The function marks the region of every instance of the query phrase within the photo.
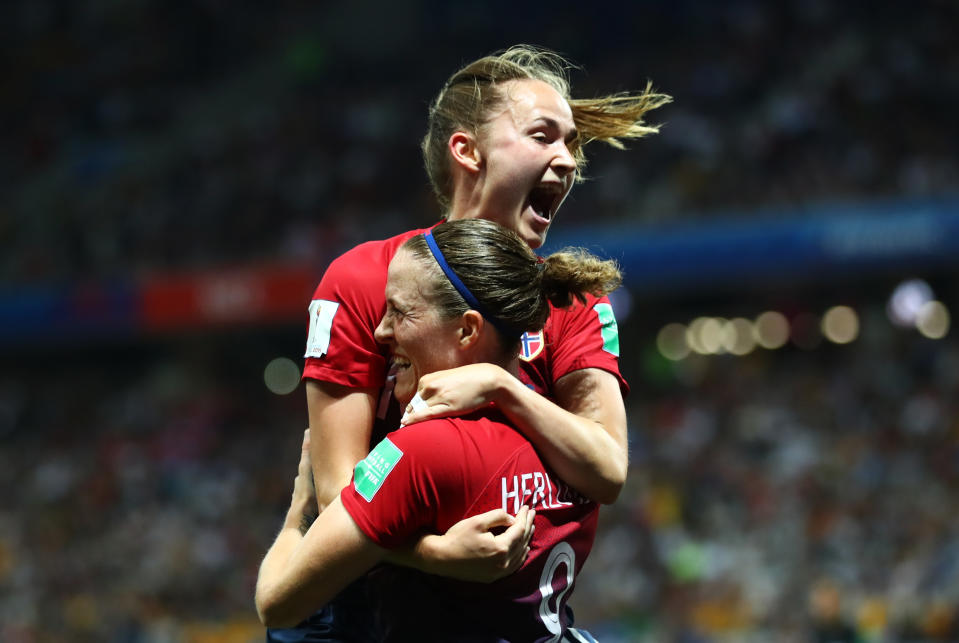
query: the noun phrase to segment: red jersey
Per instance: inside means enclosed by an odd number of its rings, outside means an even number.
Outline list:
[[[511,640],[522,641],[559,640],[571,624],[571,615],[565,606],[576,577],[591,549],[599,507],[566,485],[550,471],[529,442],[494,411],[455,418],[429,420],[389,433],[356,468],[353,483],[340,492],[343,504],[362,531],[378,545],[390,549],[407,543],[420,532],[442,533],[463,518],[501,507],[514,515],[524,503],[537,511],[530,556],[519,571],[493,583],[469,583],[420,574],[417,580],[404,571],[400,591],[390,589],[382,603],[388,631],[384,636],[394,640]]]
[[[309,308],[310,319],[303,377],[358,388],[380,388],[381,393],[371,439],[373,445],[399,425],[400,409],[392,397],[392,379],[388,373],[389,350],[375,341],[374,332],[386,310],[385,293],[389,262],[406,240],[426,230],[419,228],[385,240],[364,243],[345,253],[331,263],[316,290]],[[616,322],[608,298],[588,297],[585,305],[577,303],[566,309],[553,308],[543,330],[524,334],[521,341],[520,379],[532,389],[552,399],[555,382],[564,375],[582,368],[599,368],[614,374],[625,394],[628,389],[618,367],[619,348]],[[392,627],[394,632],[402,632],[402,613],[392,609],[400,595],[413,601],[417,585],[430,597],[435,578],[414,571],[387,567],[379,569],[379,580],[394,578],[398,584],[396,591],[383,590],[383,582],[373,588],[382,594],[375,600],[384,627]],[[556,609],[557,599],[562,598],[558,589],[546,605],[546,612],[555,615],[559,626],[571,622],[569,610]],[[519,479],[520,486],[539,479]],[[441,598],[424,598],[425,606]],[[426,637],[420,631],[416,639],[426,641]],[[411,609],[406,615],[423,614]],[[591,540],[594,527],[588,527]],[[400,633],[395,640],[404,640]],[[541,519],[537,516],[537,531]]]
[[[364,243],[345,253],[331,263],[315,292],[309,309],[310,317],[303,378],[319,380],[356,388],[383,388],[372,443],[398,426],[399,408],[391,399],[392,388],[387,371],[389,358],[388,349],[374,340],[374,332],[385,311],[385,289],[388,267],[393,256],[406,240],[426,230],[416,229],[385,240]],[[532,389],[552,399],[554,384],[562,376],[579,369],[598,368],[610,372],[617,378],[624,393],[629,390],[618,366],[619,346],[616,322],[608,298],[587,296],[586,305],[577,302],[567,309],[552,308],[543,331],[524,333],[521,342],[521,380]]]

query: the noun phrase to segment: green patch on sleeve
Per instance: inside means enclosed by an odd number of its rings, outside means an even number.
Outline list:
[[[607,303],[599,303],[594,306],[594,310],[597,312],[601,326],[601,333],[603,341],[603,350],[618,357],[620,353],[618,327],[613,310],[611,305]]]
[[[364,499],[370,502],[381,487],[386,478],[403,456],[403,452],[396,447],[389,439],[384,439],[376,445],[366,458],[357,464],[354,471],[354,488]]]

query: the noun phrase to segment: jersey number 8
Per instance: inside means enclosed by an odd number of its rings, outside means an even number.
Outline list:
[[[540,580],[540,592],[542,597],[539,608],[539,615],[547,630],[555,636],[549,641],[559,641],[563,630],[561,619],[562,609],[565,603],[565,596],[573,582],[575,565],[575,553],[572,547],[563,540],[553,547],[546,561]],[[565,574],[560,576],[558,587],[554,586],[554,579],[561,566],[565,566]]]

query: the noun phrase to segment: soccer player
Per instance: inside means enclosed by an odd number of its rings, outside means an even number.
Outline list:
[[[649,91],[587,99],[570,99],[566,70],[570,64],[552,52],[521,46],[471,62],[452,75],[430,106],[428,129],[422,148],[431,183],[449,221],[478,218],[495,221],[516,232],[532,248],[540,247],[558,210],[584,165],[583,144],[597,139],[619,147],[621,139],[637,138],[657,131],[643,122],[644,113],[669,101],[669,97]],[[619,373],[616,323],[606,298],[590,298],[586,304],[552,314],[543,327],[524,335],[520,379],[492,364],[475,364],[422,378],[420,409],[408,409],[407,423],[440,414],[459,415],[493,403],[529,438],[561,478],[586,497],[605,504],[614,501],[625,480],[627,465],[626,424],[622,393],[627,387]],[[304,371],[310,420],[312,469],[320,511],[329,504],[349,480],[354,467],[386,432],[397,428],[400,413],[392,398],[387,352],[373,335],[385,307],[383,295],[388,264],[401,244],[424,230],[414,230],[387,240],[362,244],[331,263],[312,300]],[[425,535],[399,562],[462,579],[490,580],[506,572],[505,559],[515,544],[501,536],[491,541],[488,530],[513,522],[503,511],[469,518],[445,535]],[[359,584],[339,595],[334,610],[324,610],[295,630],[267,631],[271,641],[331,640],[377,640],[361,632],[371,622],[365,589]]]
[[[261,618],[267,624],[293,624],[386,557],[388,550],[405,544],[424,530],[441,534],[466,516],[498,509],[517,516],[517,531],[532,535],[525,561],[522,551],[509,564],[523,563],[516,572],[493,583],[471,583],[430,575],[390,596],[383,606],[386,628],[380,635],[384,641],[591,641],[589,634],[571,628],[572,616],[566,602],[593,543],[599,506],[563,482],[499,408],[488,407],[456,418],[425,420],[390,433],[356,467],[353,480],[303,535],[300,528],[306,506],[312,501],[308,448],[303,450],[290,508],[283,529],[262,561],[255,601]],[[585,252],[563,251],[541,261],[515,233],[487,220],[446,222],[405,242],[390,263],[386,290],[387,310],[374,334],[390,349],[396,369],[393,393],[401,405],[413,401],[421,378],[427,374],[476,363],[490,363],[518,376],[520,335],[543,327],[552,306],[566,307],[586,292],[602,296],[620,285],[620,273],[612,261],[601,261]]]

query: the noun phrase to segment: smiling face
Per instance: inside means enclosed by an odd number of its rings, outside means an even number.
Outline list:
[[[505,107],[490,118],[476,135],[479,164],[473,199],[477,206],[463,218],[476,217],[491,220],[515,231],[534,249],[542,245],[554,216],[571,188],[575,179],[576,163],[571,151],[579,143],[570,105],[556,90],[541,80],[523,79],[503,83]],[[453,212],[449,219],[459,218]]]
[[[399,403],[404,406],[414,397],[420,376],[436,371],[459,366],[462,356],[458,348],[457,319],[442,320],[439,309],[430,300],[433,271],[424,269],[424,264],[402,247],[390,263],[385,294],[387,303],[386,313],[375,331],[375,339],[391,349],[396,372],[394,395]]]

